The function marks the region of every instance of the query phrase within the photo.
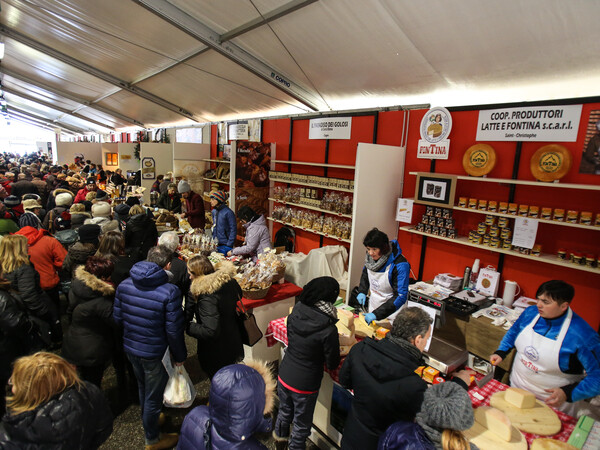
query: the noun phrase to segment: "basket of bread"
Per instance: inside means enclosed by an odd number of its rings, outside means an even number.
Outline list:
[[[286,266],[282,258],[288,253],[277,254],[275,249],[266,248],[260,255],[257,264],[258,266],[262,267],[264,271],[270,271],[271,273],[272,283],[274,284],[278,282],[284,278]]]
[[[251,264],[247,264],[242,273],[236,275],[236,279],[242,290],[243,297],[252,300],[256,300],[264,298],[267,294],[272,283],[272,272],[267,270],[257,265]]]

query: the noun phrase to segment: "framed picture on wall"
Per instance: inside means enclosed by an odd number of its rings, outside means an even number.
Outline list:
[[[442,175],[431,173],[418,173],[416,182],[415,201],[422,204],[444,207],[450,207],[454,206],[454,201],[456,186],[456,176]]]
[[[118,153],[106,153],[106,163],[104,163],[108,166],[117,166],[118,164]]]

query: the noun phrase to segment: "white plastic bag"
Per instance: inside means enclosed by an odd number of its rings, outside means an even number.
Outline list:
[[[173,408],[187,408],[191,406],[196,396],[196,392],[187,372],[184,367],[181,365],[175,367],[175,369],[168,381],[163,396],[163,402],[165,406]]]

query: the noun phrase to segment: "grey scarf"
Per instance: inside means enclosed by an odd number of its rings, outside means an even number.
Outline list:
[[[391,332],[387,334],[386,338],[404,350],[404,351],[418,360],[422,360],[422,353],[417,347],[406,340],[405,339],[393,336]]]
[[[318,300],[314,305],[314,307],[318,309],[325,314],[333,318],[333,319],[337,319],[337,310],[333,305],[332,303],[326,302],[322,300]]]
[[[367,252],[365,260],[365,267],[369,270],[376,272],[383,267],[386,263],[388,259],[391,254],[391,248],[390,251],[384,255],[382,255],[376,262]]]

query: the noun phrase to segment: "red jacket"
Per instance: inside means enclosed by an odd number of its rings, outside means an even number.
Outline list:
[[[42,289],[47,290],[56,286],[60,280],[57,272],[61,269],[64,260],[67,254],[66,250],[58,240],[51,236],[49,236],[47,230],[39,229],[29,226],[24,227],[15,234],[23,235],[27,238],[29,246],[29,252],[30,260],[36,270],[40,275],[40,284]]]
[[[85,201],[87,193],[92,192],[88,190],[87,187],[84,187],[77,192],[77,194],[74,199],[73,203],[79,203]]]

